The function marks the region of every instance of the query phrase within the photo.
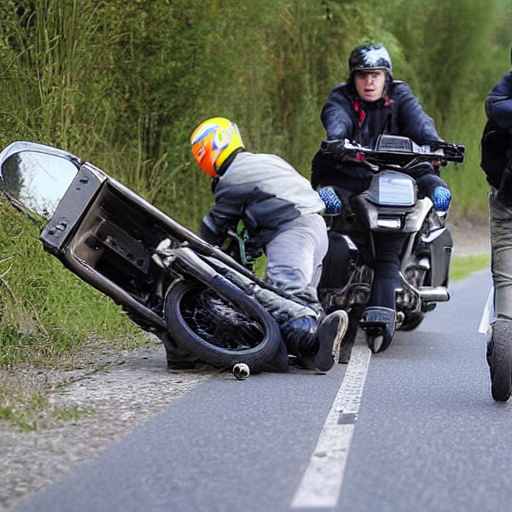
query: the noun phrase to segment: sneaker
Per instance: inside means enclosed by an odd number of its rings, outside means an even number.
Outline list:
[[[347,330],[349,321],[346,311],[342,310],[338,310],[324,317],[318,328],[317,335],[319,346],[314,362],[316,371],[324,373],[330,370],[335,362],[339,359],[339,354],[342,340]]]

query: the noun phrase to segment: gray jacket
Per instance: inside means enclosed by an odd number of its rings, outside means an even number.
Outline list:
[[[297,172],[293,167],[280,157],[268,154],[257,154],[244,151],[238,154],[220,178],[214,193],[215,203],[208,214],[203,218],[200,229],[202,238],[212,244],[221,245],[226,237],[227,229],[236,227],[239,220],[243,220],[252,240],[264,246],[284,223],[306,214],[319,213],[324,209],[325,205],[317,192],[313,190],[308,180]]]

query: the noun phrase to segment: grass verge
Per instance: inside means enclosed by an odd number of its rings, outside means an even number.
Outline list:
[[[464,279],[474,272],[486,269],[490,267],[490,254],[474,254],[476,255],[458,256],[454,256],[451,262],[450,277],[450,282],[455,282]]]

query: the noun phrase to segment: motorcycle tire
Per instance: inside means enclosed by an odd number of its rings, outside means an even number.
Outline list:
[[[165,318],[170,333],[183,349],[192,354],[205,363],[220,368],[232,368],[235,364],[244,363],[248,365],[252,374],[264,371],[286,371],[288,367],[288,357],[278,324],[268,312],[251,297],[241,291],[231,294],[228,301],[204,284],[185,281],[178,281],[168,289],[165,302]]]
[[[420,312],[416,312],[408,315],[406,312],[405,319],[397,330],[408,331],[412,331],[416,329],[423,321],[425,317],[425,313]]]
[[[512,322],[508,320],[497,319],[493,326],[492,338],[487,350],[487,360],[490,368],[491,384],[491,392],[492,396],[495,401],[504,402],[508,401],[512,393]]]

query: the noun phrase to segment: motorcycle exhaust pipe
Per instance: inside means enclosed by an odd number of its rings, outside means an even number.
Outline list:
[[[424,287],[416,288],[406,280],[402,273],[401,274],[403,284],[405,289],[408,289],[418,296],[419,296],[422,302],[446,302],[450,300],[450,294],[448,288],[443,286],[435,287]]]
[[[450,293],[446,287],[429,287],[427,288],[421,288],[418,290],[421,300],[425,302],[446,302],[450,300]]]

